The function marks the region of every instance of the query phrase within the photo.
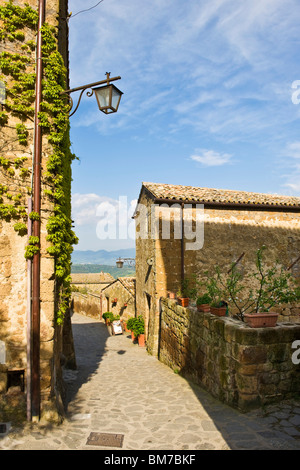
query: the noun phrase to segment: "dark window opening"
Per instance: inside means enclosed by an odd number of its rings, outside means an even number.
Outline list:
[[[24,379],[24,369],[19,369],[17,370],[8,370],[7,373],[7,392],[10,387],[20,387],[21,392],[24,392],[25,388]]]

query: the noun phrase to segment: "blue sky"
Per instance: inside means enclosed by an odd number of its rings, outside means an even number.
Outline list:
[[[70,78],[71,88],[105,79],[106,72],[123,77],[114,84],[124,92],[117,114],[107,116],[98,111],[95,98],[84,97],[77,112],[71,119],[72,150],[80,160],[73,163],[73,217],[80,242],[76,249],[84,250],[115,249],[135,246],[133,238],[109,240],[99,235],[99,227],[105,226],[105,207],[119,207],[119,200],[128,201],[128,221],[140,190],[142,181],[300,196],[300,38],[299,34],[300,4],[297,0],[185,0],[104,0],[94,9],[83,11],[97,4],[97,0],[69,0],[69,11],[73,11],[69,22]]]

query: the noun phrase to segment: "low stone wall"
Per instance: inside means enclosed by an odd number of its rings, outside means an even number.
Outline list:
[[[300,339],[300,323],[279,323],[275,328],[260,328],[256,329],[248,327],[243,322],[227,317],[217,317],[209,313],[202,313],[193,308],[184,308],[178,305],[176,301],[168,299],[161,299],[161,321],[159,351],[159,359],[188,378],[202,386],[221,401],[237,408],[243,412],[267,404],[298,396],[300,392],[300,364],[293,364],[292,356],[295,351],[292,347],[293,342]]]
[[[71,304],[71,308],[74,313],[78,313],[92,318],[101,319],[101,300],[100,295],[89,293],[84,294],[77,292],[72,292]]]

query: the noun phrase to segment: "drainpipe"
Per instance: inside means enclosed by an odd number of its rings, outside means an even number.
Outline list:
[[[184,266],[185,262],[184,253],[184,203],[181,203],[181,280],[183,283],[185,275]]]
[[[32,421],[38,421],[40,417],[40,251],[34,254],[32,265]],[[42,43],[41,28],[44,22],[45,16],[45,0],[39,0],[38,11],[39,17],[37,39],[37,56],[36,79],[35,123],[34,150],[34,165],[33,170],[34,174],[33,211],[40,215],[41,203],[41,164],[42,142],[42,131],[38,114],[40,111],[40,106],[42,99],[42,75],[43,71],[42,60]],[[40,220],[33,220],[33,236],[40,237]]]
[[[30,421],[31,419],[31,382],[32,378],[31,371],[32,349],[32,334],[31,336],[32,325],[31,314],[32,316],[31,301],[32,279],[32,263],[31,259],[28,259],[27,264],[27,381],[26,379],[27,387],[27,420]],[[28,239],[32,234],[32,224],[31,220],[28,216]],[[32,200],[30,197],[28,200],[28,214],[29,215],[32,210]]]

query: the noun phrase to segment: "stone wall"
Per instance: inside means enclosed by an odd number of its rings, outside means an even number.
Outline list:
[[[134,293],[130,292],[124,286],[120,280],[116,280],[116,281],[102,291],[101,299],[102,309],[102,314],[108,311],[112,312],[115,315],[120,315],[120,320],[126,320],[131,317],[135,317],[136,311],[135,301],[135,297]],[[114,302],[115,298],[118,301]]]
[[[212,275],[217,264],[225,274],[234,262],[240,258],[237,268],[242,273],[251,273],[255,270],[256,252],[263,245],[267,246],[264,254],[267,267],[272,267],[278,258],[281,267],[287,268],[293,264],[299,256],[300,250],[300,216],[298,212],[269,207],[264,209],[243,207],[239,208],[223,206],[215,207],[204,205],[204,238],[202,247],[201,242],[191,250],[191,240],[186,235],[182,240],[174,235],[180,226],[179,222],[181,214],[180,205],[173,205],[171,210],[167,207],[157,207],[153,210],[155,203],[143,193],[140,199],[140,204],[145,208],[144,213],[136,213],[137,235],[141,226],[149,227],[149,236],[145,238],[136,238],[136,276],[137,280],[136,293],[137,311],[143,314],[145,318],[148,351],[152,354],[157,355],[159,335],[159,299],[166,296],[168,291],[176,291],[180,288],[182,273],[181,265],[184,264],[184,277],[191,279],[195,278],[200,282],[204,280],[206,270]],[[279,313],[286,315],[289,319],[297,321],[299,310],[289,310],[280,307]],[[300,279],[300,259],[289,269],[296,279]],[[195,209],[184,208],[185,217],[190,218],[195,222]],[[158,231],[155,238],[152,231],[154,217],[159,220]],[[167,227],[170,220],[170,236],[163,234],[162,226]],[[150,257],[154,261],[151,267],[146,262]]]
[[[279,323],[273,328],[249,328],[243,322],[227,317],[220,318],[208,313],[202,313],[193,308],[184,308],[178,305],[175,300],[161,299],[161,311],[159,353],[159,359],[166,364],[186,377],[201,385],[221,401],[244,411],[295,396],[299,396],[300,386],[300,364],[292,364],[292,343],[300,338],[300,323],[291,323],[287,322]]]
[[[147,343],[147,347],[150,353],[155,354],[157,353],[158,338],[157,333],[159,317],[159,311],[156,290],[156,275],[157,269],[156,262],[156,240],[149,237],[145,239],[139,235],[140,231],[146,225],[149,229],[151,222],[149,215],[151,212],[151,201],[143,195],[140,202],[142,206],[146,208],[146,211],[138,215],[136,219],[136,301],[136,307],[138,314],[144,315],[145,325],[145,334],[148,339]],[[150,265],[146,261],[152,259],[154,264]]]
[[[101,298],[99,294],[90,293],[82,294],[78,292],[72,292],[71,309],[74,313],[78,313],[99,320],[101,319]]]
[[[5,354],[0,357],[0,392],[6,392],[7,382],[7,370],[19,368],[25,371],[25,392],[26,390],[27,354],[27,319],[30,297],[27,292],[29,273],[24,255],[26,246],[28,242],[27,235],[20,235],[15,231],[14,226],[17,220],[5,220],[3,217],[0,221],[0,341]],[[56,320],[57,301],[54,257],[47,252],[50,243],[47,239],[47,223],[54,210],[54,204],[44,191],[53,189],[52,184],[45,181],[43,177],[48,159],[53,150],[44,134],[42,140],[42,173],[41,222],[40,247],[41,261],[40,307],[40,347],[41,409],[45,416],[49,409],[48,416],[55,413],[55,404],[53,399],[61,385],[59,380],[61,376],[60,363],[63,346],[63,338],[70,338],[71,330],[57,325]],[[33,134],[33,119],[23,116],[23,123],[28,133],[27,144],[17,142],[15,126],[20,121],[10,112],[7,124],[0,129],[0,156],[9,160],[13,172],[6,171],[3,165],[0,169],[0,184],[9,187],[9,194],[1,196],[1,202],[8,204],[8,195],[12,202],[19,198],[19,203],[30,213],[28,202],[31,191]],[[46,21],[57,29],[57,46],[62,55],[68,68],[68,29],[66,20],[68,7],[68,0],[46,0]],[[24,54],[24,45],[22,40],[13,42],[1,42],[1,52],[6,51]],[[30,41],[36,42],[36,32],[24,26],[25,42]],[[23,7],[28,4],[36,10],[39,3],[35,0],[13,1],[17,5]],[[33,50],[31,63],[23,73],[27,74],[35,72],[35,50]],[[22,170],[27,170],[27,174],[21,172],[21,168],[14,167],[15,160],[27,157]],[[0,0],[1,6],[9,2]],[[3,78],[9,82],[9,76]]]

